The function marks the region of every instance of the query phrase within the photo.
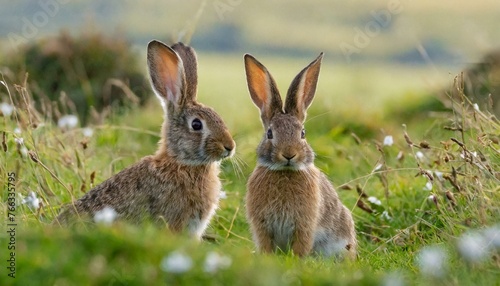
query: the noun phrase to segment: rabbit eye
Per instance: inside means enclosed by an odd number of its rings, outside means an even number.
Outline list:
[[[267,134],[267,139],[273,139],[273,134],[271,129],[269,128],[267,131],[266,136]]]
[[[191,128],[192,126],[193,130],[198,131],[202,129],[203,127],[203,125],[201,121],[199,120],[201,119],[195,118],[191,123]]]
[[[301,138],[304,139],[306,134],[306,133],[305,129],[302,129],[301,134]]]

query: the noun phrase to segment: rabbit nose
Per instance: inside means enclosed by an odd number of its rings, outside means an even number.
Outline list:
[[[224,152],[224,156],[231,156],[235,148],[235,143],[234,141],[230,141],[225,144],[223,144]]]
[[[227,142],[223,145],[225,150],[229,152],[233,151],[235,148],[235,144],[234,140],[231,140]]]
[[[282,155],[283,157],[289,161],[293,159],[296,155],[295,154],[293,155]]]

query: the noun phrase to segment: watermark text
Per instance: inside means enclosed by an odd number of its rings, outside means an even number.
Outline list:
[[[371,43],[372,39],[379,35],[383,29],[389,27],[393,20],[394,16],[401,13],[404,8],[400,0],[389,0],[386,7],[377,11],[372,10],[370,13],[371,19],[362,27],[354,27],[354,36],[351,43],[345,42],[340,43],[339,47],[347,61],[350,63],[354,54],[358,54]]]
[[[12,172],[8,173],[7,186],[8,195],[7,200],[7,229],[6,231],[8,240],[7,245],[7,253],[8,259],[6,260],[7,264],[7,276],[15,279],[16,273],[16,229],[17,225],[16,220],[16,209],[17,205],[16,198],[16,173]]]
[[[50,19],[56,16],[59,12],[61,8],[61,5],[65,5],[72,0],[40,0],[37,2],[39,9],[29,17],[22,17],[21,20],[20,31],[16,32],[17,33],[12,32],[7,35],[10,43],[13,48],[16,49],[21,45],[27,44],[29,40],[33,39],[38,35],[39,31],[49,23]]]

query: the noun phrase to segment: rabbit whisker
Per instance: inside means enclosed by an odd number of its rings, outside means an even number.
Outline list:
[[[234,157],[229,160],[236,174],[236,176],[238,179],[242,179],[243,177],[243,173],[242,169],[240,165],[242,161],[243,160],[236,155]]]

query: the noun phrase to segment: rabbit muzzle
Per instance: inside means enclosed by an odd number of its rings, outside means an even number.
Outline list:
[[[223,160],[231,157],[234,155],[236,146],[235,142],[230,135],[229,132],[222,132],[221,137],[220,139],[216,140],[217,142],[214,147],[211,153],[213,157],[217,160]]]

